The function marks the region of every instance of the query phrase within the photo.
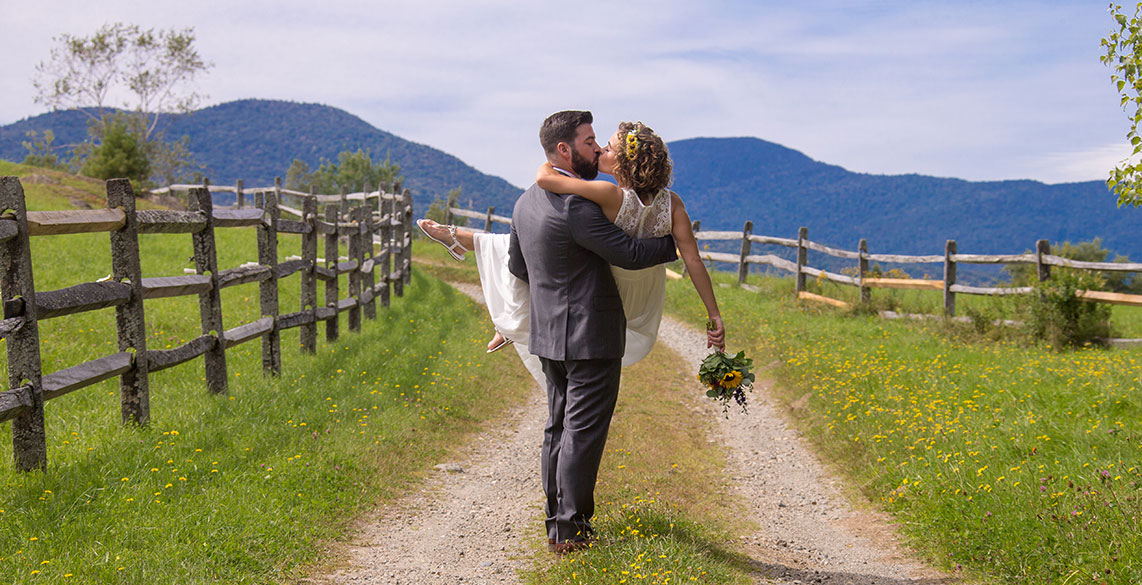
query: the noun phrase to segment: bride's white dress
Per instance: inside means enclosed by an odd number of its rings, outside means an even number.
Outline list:
[[[526,367],[541,386],[546,384],[539,359],[530,353],[526,343],[529,337],[529,308],[528,285],[510,273],[507,264],[510,235],[477,232],[474,236],[474,249],[483,292],[491,318],[497,330],[506,337],[515,341],[514,345]],[[665,291],[665,265],[658,265],[647,269],[633,270],[611,267],[622,300],[627,322],[626,343],[623,366],[631,365],[646,356],[654,345],[663,311]],[[624,189],[623,201],[614,223],[630,236],[638,238],[661,237],[672,232],[672,193],[664,188],[645,206],[632,189]]]

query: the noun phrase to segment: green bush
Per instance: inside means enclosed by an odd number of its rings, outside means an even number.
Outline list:
[[[102,137],[102,141],[92,152],[83,165],[82,173],[87,176],[100,179],[123,178],[129,179],[137,190],[150,177],[151,165],[143,145],[125,122],[117,120],[108,123]]]
[[[1098,290],[1101,285],[1097,277],[1086,273],[1059,270],[1055,272],[1050,279],[1036,285],[1033,293],[1029,297],[1028,318],[1026,323],[1029,333],[1034,339],[1044,341],[1054,348],[1059,349],[1079,347],[1090,344],[1099,344],[1110,335],[1110,322],[1111,308],[1104,304],[1084,301],[1076,295],[1081,290]]]

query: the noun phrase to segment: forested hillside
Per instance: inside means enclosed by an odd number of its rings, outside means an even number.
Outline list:
[[[275,176],[283,176],[295,157],[316,169],[323,159],[335,161],[342,150],[368,149],[375,159],[388,157],[400,166],[405,185],[413,192],[418,213],[434,198],[445,196],[452,188],[461,187],[463,200],[477,202],[477,206],[493,205],[508,210],[520,191],[502,179],[481,173],[453,156],[428,146],[411,142],[379,129],[342,110],[323,105],[264,100],[240,100],[202,109],[191,114],[166,116],[161,123],[169,139],[189,136],[189,147],[197,161],[205,165],[205,175],[217,184],[232,184],[241,177],[247,185],[271,185]],[[78,143],[86,139],[86,116],[80,111],[63,111],[33,117],[0,128],[0,157],[19,162],[27,154],[22,143],[28,130],[54,130],[56,146]]]
[[[794,238],[799,226],[808,226],[813,240],[853,250],[861,237],[869,239],[870,252],[940,254],[947,239],[956,239],[962,253],[1016,253],[1031,249],[1037,239],[1078,242],[1100,237],[1108,250],[1142,260],[1141,210],[1119,209],[1102,181],[1049,185],[1030,180],[977,182],[910,174],[890,176],[858,173],[813,160],[797,151],[755,138],[693,138],[669,144],[675,167],[674,189],[684,197],[691,216],[710,229],[740,229],[746,219],[754,221],[754,233]],[[377,128],[340,109],[321,105],[246,99],[165,118],[168,138],[189,137],[190,148],[215,184],[231,184],[240,177],[249,185],[265,185],[284,173],[296,157],[314,168],[345,150],[369,149],[375,158],[391,157],[416,197],[416,214],[423,214],[431,200],[461,186],[463,206],[483,210],[492,205],[507,216],[522,187],[482,173],[457,158],[429,146],[414,143]],[[78,111],[40,115],[0,128],[0,157],[19,161],[27,154],[21,143],[27,130],[54,130],[58,147],[86,138],[85,116]]]
[[[739,229],[747,218],[754,222],[754,233],[796,238],[798,226],[810,227],[810,239],[853,250],[860,238],[867,238],[871,252],[892,253],[941,254],[947,239],[955,239],[962,253],[1015,253],[1034,248],[1035,239],[1085,241],[1101,236],[1104,246],[1118,253],[1142,258],[1142,210],[1120,208],[1102,181],[1049,185],[1030,180],[981,182],[917,175],[875,175],[850,172],[838,166],[817,162],[797,151],[755,138],[694,138],[669,144],[675,165],[675,189],[685,198],[693,216],[712,228]]]

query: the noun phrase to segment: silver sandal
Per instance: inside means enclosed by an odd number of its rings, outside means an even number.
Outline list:
[[[452,240],[451,245],[431,235],[425,228],[423,222],[432,221],[427,219],[419,219],[416,223],[419,228],[428,238],[444,246],[450,255],[457,261],[464,261],[469,250],[460,244],[456,236],[456,227],[453,225],[443,225],[448,231]]]
[[[501,333],[500,334],[503,339],[500,343],[488,349],[487,349],[486,353],[493,353],[505,347],[510,344],[514,343],[513,339],[508,338]]]

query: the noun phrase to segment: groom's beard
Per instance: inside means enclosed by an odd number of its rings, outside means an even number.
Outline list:
[[[595,156],[590,160],[580,156],[577,151],[572,150],[571,153],[572,170],[581,178],[585,180],[590,180],[595,179],[598,175],[598,156]]]

